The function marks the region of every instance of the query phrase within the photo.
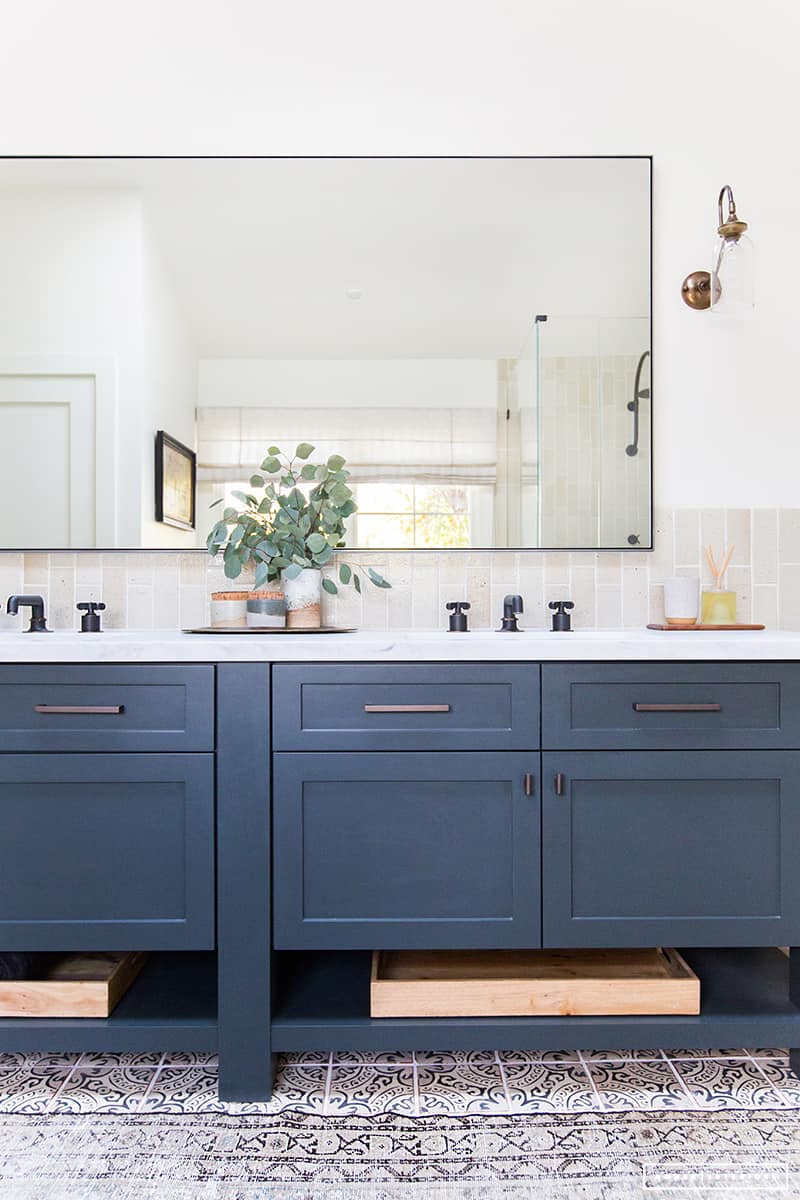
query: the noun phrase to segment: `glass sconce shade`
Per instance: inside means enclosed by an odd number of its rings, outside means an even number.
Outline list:
[[[712,311],[722,314],[745,313],[754,306],[754,248],[751,239],[744,233],[737,237],[717,238],[714,245],[712,263],[710,298]]]

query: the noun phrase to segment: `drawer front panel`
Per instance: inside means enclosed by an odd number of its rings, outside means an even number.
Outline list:
[[[537,946],[540,938],[538,754],[356,754],[306,755],[276,754],[274,776],[274,936],[278,948],[404,948]]]
[[[442,664],[335,665],[277,665],[274,669],[274,741],[277,750],[420,750],[533,749],[539,746],[539,667],[531,664]]]
[[[136,751],[193,752],[214,750],[214,667],[202,665],[173,666],[0,666],[0,751]]]
[[[623,753],[546,753],[543,757],[543,931],[546,946],[761,945],[796,944],[800,934],[800,876],[795,861],[800,838],[800,752],[753,752]]]
[[[214,945],[214,816],[212,755],[4,755],[0,756],[0,948],[36,950],[211,949]]]
[[[800,664],[636,664],[616,665],[544,664],[542,682],[542,742],[546,749],[689,749],[800,748]]]

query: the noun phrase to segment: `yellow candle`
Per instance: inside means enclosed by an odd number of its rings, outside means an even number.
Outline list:
[[[736,624],[736,593],[732,591],[714,590],[704,590],[702,594],[701,619],[701,624],[717,625]]]

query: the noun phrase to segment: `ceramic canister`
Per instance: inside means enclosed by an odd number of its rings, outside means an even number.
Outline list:
[[[692,626],[697,622],[699,601],[699,579],[695,577],[674,577],[664,580],[664,611],[667,624],[678,626]]]
[[[251,593],[247,591],[221,591],[211,593],[210,621],[211,627],[242,627],[246,626],[247,601]]]
[[[247,601],[246,619],[248,627],[259,627],[282,628],[286,623],[286,605],[284,596],[282,591],[272,590],[259,590],[251,593]]]

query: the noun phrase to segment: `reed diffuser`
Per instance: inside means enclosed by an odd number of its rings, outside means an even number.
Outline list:
[[[725,578],[730,561],[735,548],[733,545],[726,551],[723,545],[718,563],[715,557],[712,548],[709,544],[705,549],[705,556],[714,582],[713,588],[702,590],[701,623],[709,625],[732,625],[736,623],[736,593],[725,589]]]

